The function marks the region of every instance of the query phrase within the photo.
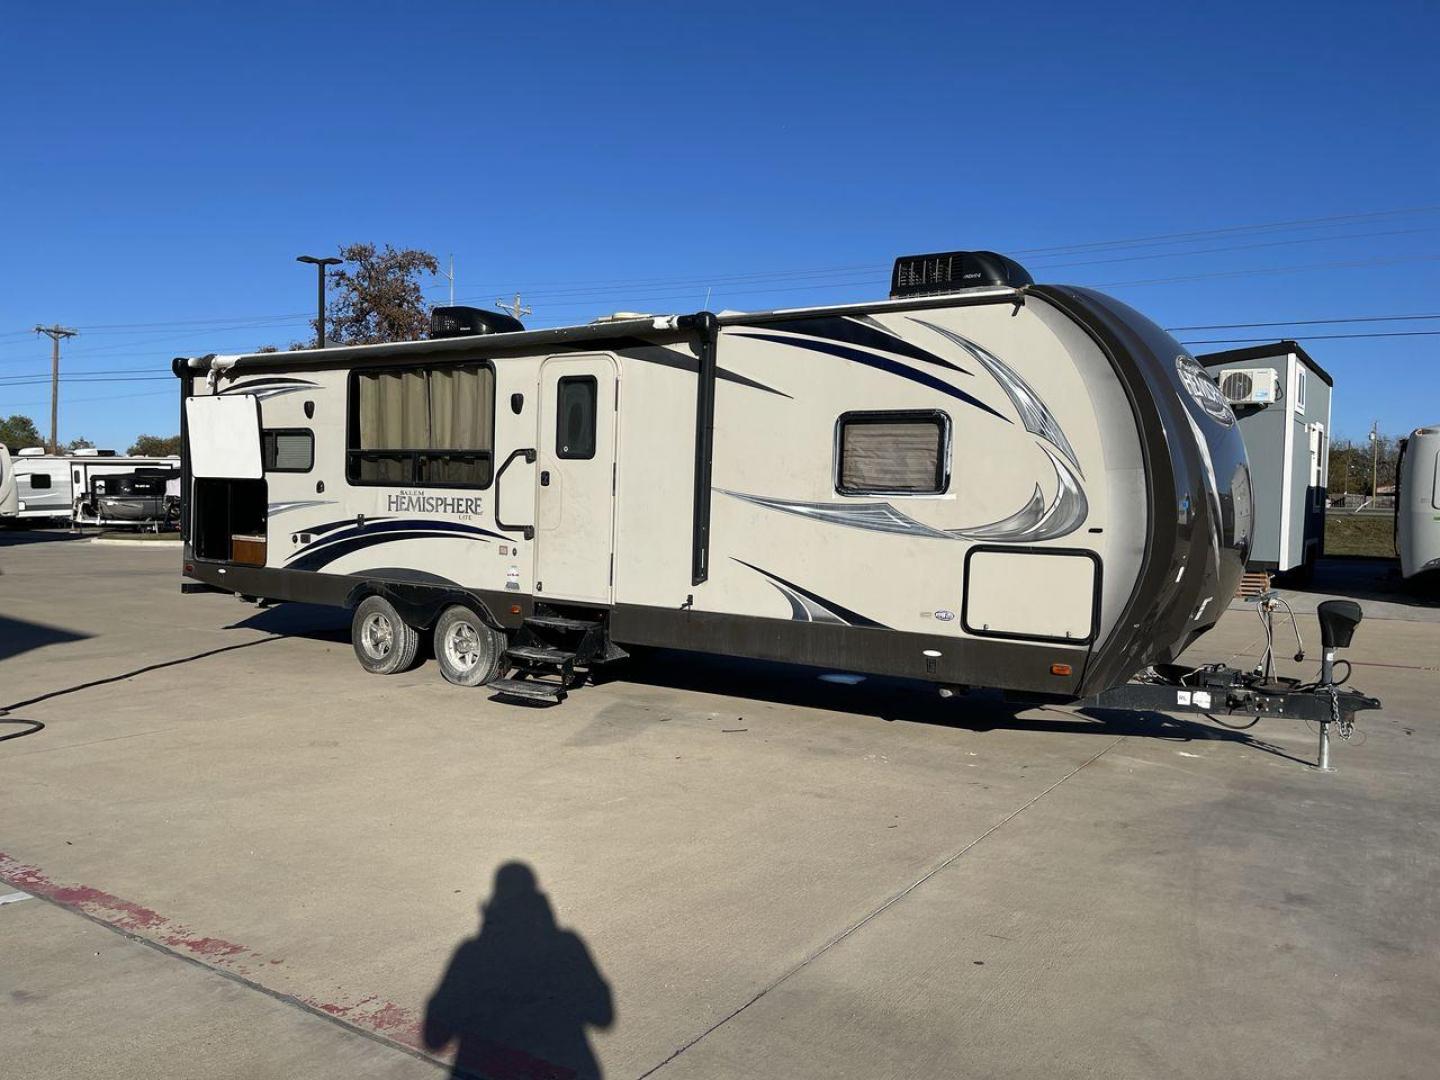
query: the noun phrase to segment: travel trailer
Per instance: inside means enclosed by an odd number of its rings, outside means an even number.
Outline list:
[[[0,443],[0,524],[15,517],[18,509],[18,497],[12,463],[7,447]]]
[[[176,471],[141,468],[135,472],[92,476],[88,489],[76,503],[74,521],[81,525],[97,525],[148,526],[156,528],[178,522],[179,502],[179,479]]]
[[[12,461],[16,484],[16,505],[9,515],[11,519],[37,519],[46,518],[72,520],[78,503],[89,489],[92,477],[143,470],[161,474],[179,474],[180,462],[178,458],[120,456],[114,450],[82,449],[59,455],[48,455],[41,446],[21,449]],[[0,519],[6,515],[0,509]]]
[[[1440,426],[1418,428],[1401,442],[1400,457],[1397,469],[1396,516],[1396,547],[1403,577],[1410,579],[1422,574],[1430,578],[1440,578]]]
[[[582,670],[624,656],[628,646],[662,646],[930,681],[948,695],[971,686],[1094,704],[1123,689],[1127,707],[1305,715],[1321,724],[1379,703],[1354,693],[1294,692],[1232,669],[1206,668],[1202,693],[1194,667],[1162,668],[1217,621],[1235,590],[1254,539],[1249,469],[1234,414],[1215,383],[1175,340],[1127,305],[1089,289],[1035,284],[1018,264],[989,252],[956,252],[897,259],[889,300],[767,312],[613,317],[588,325],[529,332],[509,316],[452,307],[435,310],[430,340],[271,354],[176,358],[182,400],[184,589],[349,607],[355,656],[368,672],[404,671],[428,633],[443,677],[514,698],[560,701]],[[1332,615],[1335,641],[1360,619],[1348,611]]]
[[[1279,573],[1308,572],[1323,553],[1333,379],[1298,343],[1288,341],[1196,356],[1197,361],[1213,375],[1237,417],[1249,461],[1255,512],[1249,568]]]

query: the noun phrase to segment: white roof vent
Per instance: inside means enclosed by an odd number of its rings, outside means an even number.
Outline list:
[[[18,450],[18,456],[27,457],[33,457],[44,456],[46,452],[43,447],[27,447]]]

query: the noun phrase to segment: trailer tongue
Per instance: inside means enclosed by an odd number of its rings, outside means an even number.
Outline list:
[[[1356,690],[1342,688],[1350,673],[1337,682],[1334,673],[1337,649],[1348,647],[1364,613],[1354,601],[1332,600],[1317,605],[1323,652],[1319,681],[1307,684],[1296,678],[1276,678],[1268,661],[1249,673],[1220,663],[1191,668],[1176,664],[1154,665],[1133,681],[1096,694],[1083,703],[1089,707],[1173,713],[1184,712],[1215,715],[1290,717],[1318,725],[1317,769],[1330,772],[1330,728],[1332,723],[1343,740],[1351,738],[1357,712],[1381,708],[1381,702]]]

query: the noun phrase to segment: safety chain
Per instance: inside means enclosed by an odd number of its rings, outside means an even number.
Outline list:
[[[1338,688],[1332,684],[1328,689],[1330,699],[1331,721],[1337,724],[1337,731],[1342,739],[1349,740],[1353,734],[1354,726],[1353,714],[1348,717],[1342,715],[1338,701]]]

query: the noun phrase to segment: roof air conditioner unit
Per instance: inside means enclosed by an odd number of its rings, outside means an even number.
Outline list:
[[[1231,405],[1248,404],[1264,405],[1276,402],[1278,398],[1278,373],[1272,368],[1251,369],[1223,369],[1219,375],[1219,384],[1224,397]]]

